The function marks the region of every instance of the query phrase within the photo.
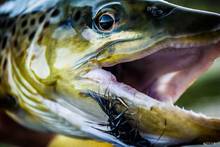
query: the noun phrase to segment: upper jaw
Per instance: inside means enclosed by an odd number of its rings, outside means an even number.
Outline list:
[[[186,89],[200,76],[205,72],[220,55],[220,44],[219,31],[214,31],[214,32],[182,37],[174,37],[161,41],[139,53],[139,58],[136,53],[131,59],[127,59],[121,63],[120,62],[116,65],[107,64],[103,64],[105,70],[107,70],[113,73],[119,81],[129,85],[138,90],[160,101],[167,102],[175,103]],[[204,36],[212,36],[208,38]],[[125,62],[127,60],[130,62]]]

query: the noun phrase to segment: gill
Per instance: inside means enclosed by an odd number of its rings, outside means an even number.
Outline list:
[[[37,41],[43,31],[47,18],[40,24],[33,38],[29,44],[27,49],[23,49],[25,50],[27,56],[25,56],[25,62],[23,63],[24,67],[20,66],[13,57],[16,56],[12,54],[15,52],[9,51],[7,56],[8,60],[8,83],[11,87],[10,88],[11,94],[19,97],[17,100],[23,109],[27,109],[30,114],[30,112],[38,114],[44,113],[43,111],[39,111],[39,109],[44,109],[46,108],[42,105],[42,101],[44,98],[42,90],[43,89],[42,87],[46,88],[46,86],[42,83],[39,80],[34,73],[31,68],[31,63],[33,59],[35,50],[39,49],[39,44],[38,46]],[[12,50],[11,47],[10,50]]]

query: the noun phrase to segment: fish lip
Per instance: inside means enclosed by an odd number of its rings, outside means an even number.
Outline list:
[[[200,48],[214,45],[219,43],[220,41],[220,24],[219,27],[216,28],[210,31],[203,32],[190,34],[180,35],[176,36],[174,35],[170,35],[166,33],[159,32],[158,34],[163,36],[161,36],[157,37],[153,36],[154,39],[159,40],[159,41],[152,44],[153,45],[148,46],[150,44],[144,45],[148,47],[145,47],[143,48],[141,52],[140,52],[135,56],[140,56],[133,59],[126,59],[117,63],[111,64],[100,63],[100,67],[111,67],[117,64],[119,64],[127,62],[131,62],[144,58],[165,48]],[[105,50],[109,48],[114,46],[116,44],[123,42],[128,42],[132,41],[145,40],[145,37],[140,35],[141,36],[139,36],[135,38],[131,38],[123,40],[124,39],[117,41],[113,41],[108,43],[99,49],[98,48],[98,53],[92,53],[93,55],[96,54],[96,57],[100,54]],[[195,41],[198,43],[192,42],[188,41],[190,42],[183,43],[182,40],[186,39],[187,40],[194,39],[194,37],[197,37],[202,36],[204,35],[208,35],[208,36],[212,35],[216,35],[213,38],[207,38],[207,41]],[[178,42],[179,40],[179,44]]]

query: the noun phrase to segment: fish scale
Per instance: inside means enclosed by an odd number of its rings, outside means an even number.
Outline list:
[[[37,12],[35,11],[28,14],[20,14],[16,16],[10,16],[9,14],[5,14],[1,15],[1,20],[0,25],[1,27],[0,38],[2,38],[0,42],[1,46],[1,61],[2,65],[1,76],[2,81],[1,82],[1,87],[3,94],[6,93],[11,93],[4,87],[7,82],[9,81],[6,81],[8,76],[7,74],[8,72],[8,67],[11,65],[6,65],[10,63],[11,62],[7,62],[7,60],[11,60],[7,57],[12,53],[15,58],[19,58],[22,57],[22,53],[24,54],[32,42],[40,25],[44,23],[45,28],[48,27],[49,19],[57,16],[60,13],[56,10],[58,9],[49,8],[45,10]],[[25,104],[22,104],[24,100],[24,103],[29,101],[30,100],[26,101],[26,99],[19,98],[12,93],[11,99],[13,99],[16,97],[16,102],[20,103],[20,106],[27,110],[31,111],[33,110],[28,108],[29,106],[25,106]],[[36,117],[36,114],[32,114],[31,118],[32,117]],[[43,32],[39,34],[42,36]],[[17,113],[18,117],[20,112]]]

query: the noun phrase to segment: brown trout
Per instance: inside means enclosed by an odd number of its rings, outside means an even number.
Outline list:
[[[220,14],[186,8],[172,4],[162,0],[6,0],[1,2],[0,9],[0,61],[1,65],[0,76],[0,106],[12,118],[24,126],[39,131],[56,133],[84,139],[95,139],[108,142],[120,146],[162,146],[210,143],[220,141],[220,119],[207,116],[179,108],[175,103],[189,86],[203,73],[208,70],[216,58],[220,57]]]

